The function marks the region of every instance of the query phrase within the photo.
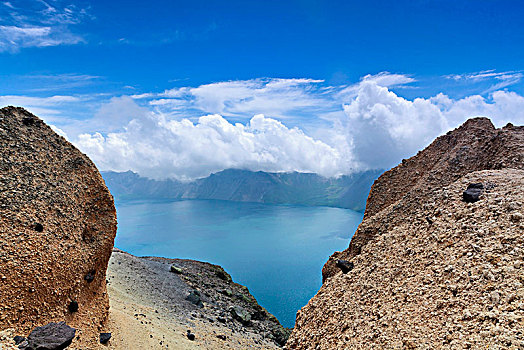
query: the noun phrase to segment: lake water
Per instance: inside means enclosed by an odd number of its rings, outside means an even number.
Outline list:
[[[143,200],[139,201],[121,201],[116,202],[118,218],[118,229],[115,246],[138,256],[147,255],[200,260],[220,265],[230,274],[235,282],[246,285],[261,305],[277,317],[284,326],[293,327],[296,313],[321,287],[321,268],[329,256],[335,251],[347,248],[351,236],[362,219],[363,214],[347,209],[263,204],[208,200],[168,201]]]

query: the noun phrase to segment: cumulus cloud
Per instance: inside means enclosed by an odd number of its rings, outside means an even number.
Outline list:
[[[151,178],[176,178],[180,180],[187,180],[207,176],[211,173],[230,168],[270,171],[291,171],[314,172],[327,176],[338,176],[341,171],[348,172],[349,162],[334,148],[305,134],[298,128],[288,128],[279,121],[259,115],[254,116],[247,124],[232,124],[218,114],[200,117],[196,124],[187,119],[177,120],[167,120],[162,114],[148,113],[137,119],[133,119],[123,132],[110,133],[105,136],[100,133],[88,134],[81,134],[76,141],[77,146],[92,157],[99,167],[119,171],[132,170]]]
[[[486,97],[479,95],[474,95],[455,100],[442,93],[430,98],[417,98],[413,100],[408,100],[397,95],[392,91],[373,82],[362,81],[357,90],[356,97],[343,106],[347,118],[344,130],[352,147],[352,153],[358,169],[388,168],[394,166],[403,158],[410,157],[430,143],[433,139],[451,129],[457,127],[469,118],[481,116],[488,117],[499,127],[511,122],[520,125],[524,124],[524,98],[515,92],[497,91],[490,94]]]
[[[362,168],[381,168],[390,167],[400,159],[413,153],[448,127],[446,119],[438,107],[429,100],[420,98],[410,101],[398,96],[387,88],[379,85],[373,81],[364,81],[359,85],[356,97],[349,103],[342,106],[347,116],[347,134],[353,146],[353,152]]]

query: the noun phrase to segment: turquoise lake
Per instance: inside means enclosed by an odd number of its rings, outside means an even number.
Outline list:
[[[169,201],[144,200],[116,201],[118,220],[118,228],[115,246],[138,256],[147,255],[200,260],[220,265],[230,274],[235,282],[246,285],[261,305],[276,316],[285,327],[294,327],[296,313],[321,287],[321,268],[333,251],[346,249],[350,238],[361,221],[364,214],[347,209],[265,204],[207,200]]]

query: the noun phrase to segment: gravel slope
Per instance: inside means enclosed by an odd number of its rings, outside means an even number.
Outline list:
[[[145,257],[139,258],[114,248],[107,273],[110,304],[109,329],[114,334],[108,346],[112,349],[275,349],[279,348],[275,338],[287,333],[274,317],[258,305],[246,288],[231,281],[230,276],[218,266],[190,260]],[[243,324],[229,309],[236,306],[241,308],[251,315],[252,319],[248,324]],[[201,295],[202,307],[186,299],[190,292],[198,289]],[[188,329],[196,336],[192,342],[187,336]],[[169,271],[173,265],[177,267],[179,274]]]

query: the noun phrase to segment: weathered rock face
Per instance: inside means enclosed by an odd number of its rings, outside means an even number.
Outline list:
[[[488,119],[472,119],[457,129],[435,140],[428,148],[384,174],[376,181],[369,197],[365,217],[346,251],[335,253],[323,269],[325,282],[318,294],[298,313],[296,326],[287,344],[288,349],[370,349],[374,348],[401,349],[469,348],[524,349],[524,216],[524,127],[507,126],[496,130]],[[470,203],[463,195],[468,188],[480,190],[478,200]],[[353,269],[344,272],[336,265],[341,260],[352,263]]]
[[[58,135],[40,119],[21,108],[7,107],[0,110],[0,329],[13,328],[21,335],[27,335],[32,328],[52,322],[64,321],[69,325],[77,329],[75,343],[93,349],[98,342],[99,331],[103,326],[106,319],[109,305],[106,289],[106,270],[116,231],[116,214],[112,198],[95,166],[88,158],[62,137]]]
[[[405,160],[398,166],[386,172],[375,181],[367,201],[364,221],[355,234],[351,241],[348,249],[343,252],[334,254],[325,265],[322,272],[324,280],[337,273],[336,261],[340,259],[350,259],[359,254],[363,246],[375,236],[378,232],[365,224],[366,219],[401,200],[405,201],[410,200],[421,202],[431,201],[431,192],[435,189],[441,188],[450,184],[470,172],[484,170],[494,170],[506,168],[524,169],[524,127],[509,124],[504,128],[496,129],[488,118],[475,118],[467,121],[460,127],[436,139],[432,144],[412,158]],[[391,220],[398,218],[403,221],[407,217],[398,213]]]

